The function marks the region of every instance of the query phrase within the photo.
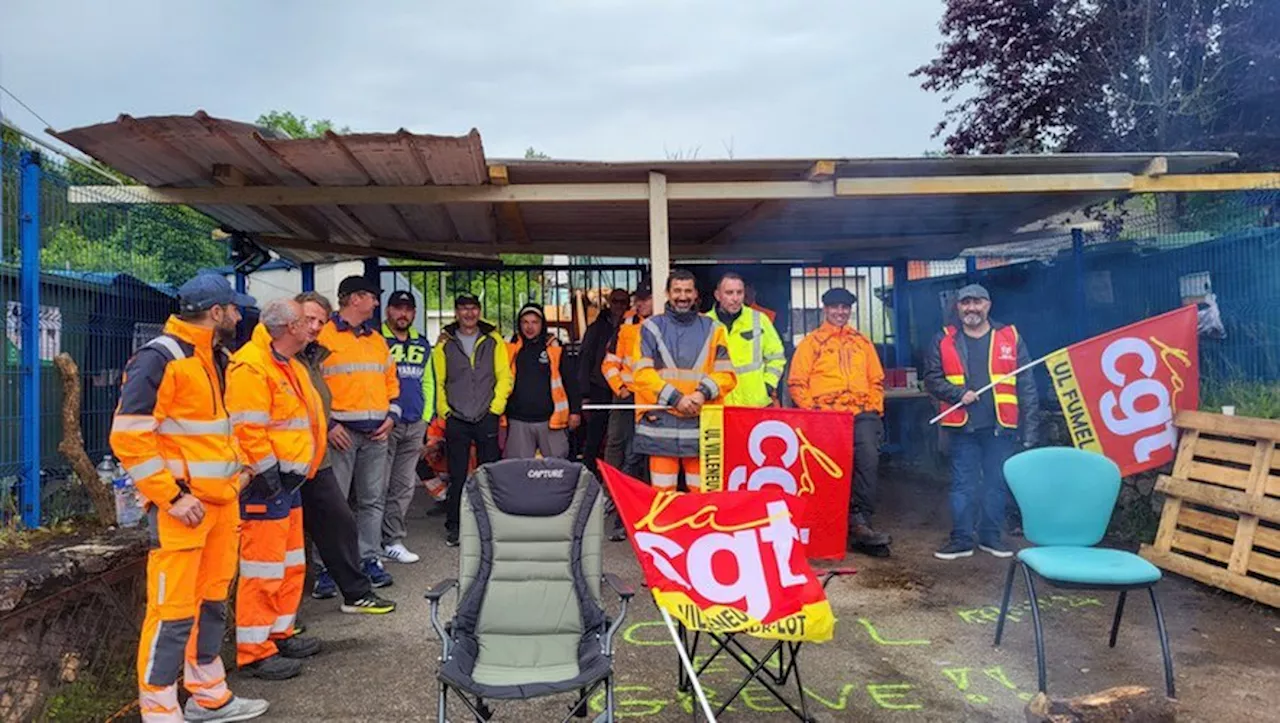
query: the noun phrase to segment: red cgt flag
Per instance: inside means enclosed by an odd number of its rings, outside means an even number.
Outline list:
[[[1197,409],[1199,402],[1197,307],[1190,305],[1075,344],[1047,356],[1046,364],[1076,447],[1103,454],[1115,462],[1125,476],[1165,465],[1173,460],[1178,437],[1172,420],[1178,410]]]
[[[684,494],[656,490],[601,462],[601,473],[617,507],[656,603],[691,629],[721,633],[742,632],[758,637],[794,641],[823,642],[832,638],[835,619],[823,589],[806,560],[796,524],[802,501],[774,487],[753,491]]]

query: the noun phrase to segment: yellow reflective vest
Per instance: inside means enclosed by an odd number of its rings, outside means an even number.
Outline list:
[[[737,386],[726,396],[725,404],[731,406],[766,407],[773,401],[768,389],[777,389],[785,369],[786,359],[783,344],[773,324],[766,315],[746,306],[730,326],[718,314],[720,308],[714,307],[707,315],[724,325],[727,330],[727,345],[737,378]]]

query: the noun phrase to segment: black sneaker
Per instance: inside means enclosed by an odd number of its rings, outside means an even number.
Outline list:
[[[1001,542],[992,542],[990,543],[979,543],[978,549],[988,553],[997,558],[1006,559],[1012,557],[1014,553]]]
[[[934,553],[934,557],[941,560],[953,560],[972,556],[974,552],[974,547],[970,544],[964,544],[953,541],[949,541],[948,543]]]
[[[385,614],[394,612],[396,608],[395,602],[382,598],[372,591],[352,602],[344,602],[339,609],[344,613]]]
[[[275,642],[280,654],[287,658],[298,659],[310,657],[320,652],[322,645],[318,639],[295,635]]]
[[[273,681],[286,680],[297,676],[301,671],[302,664],[297,660],[288,658],[280,654],[277,654],[242,667],[241,670],[256,678]]]
[[[459,546],[459,533],[456,531],[448,531],[446,537],[446,545],[449,547],[455,547]]]

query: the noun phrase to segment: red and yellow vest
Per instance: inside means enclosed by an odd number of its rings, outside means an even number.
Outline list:
[[[567,429],[570,412],[568,398],[561,376],[561,359],[562,349],[556,339],[549,339],[546,345],[550,366],[550,387],[553,404],[553,413],[549,420],[549,427],[553,430]],[[523,345],[523,336],[516,341],[507,343],[509,364],[513,381],[516,374],[516,358]]]
[[[1018,338],[1016,327],[1010,325],[992,329],[989,354],[989,372],[992,382],[997,381],[1016,370]],[[964,366],[957,348],[957,329],[953,326],[944,327],[944,335],[940,346],[942,370],[947,382],[967,390]],[[1010,378],[1006,381],[998,383],[992,389],[998,423],[1005,428],[1016,429],[1019,421],[1019,411],[1016,382],[1016,378]],[[942,417],[940,424],[944,426],[958,428],[963,427],[968,423],[969,415],[963,406]],[[1012,349],[1013,353],[997,354],[997,349]],[[941,403],[940,412],[952,405]]]

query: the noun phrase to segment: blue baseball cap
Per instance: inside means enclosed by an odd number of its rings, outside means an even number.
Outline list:
[[[241,307],[255,307],[257,302],[252,296],[236,292],[227,279],[221,275],[206,273],[195,276],[178,288],[179,305],[183,312],[197,312],[206,310],[216,305],[234,304]]]

